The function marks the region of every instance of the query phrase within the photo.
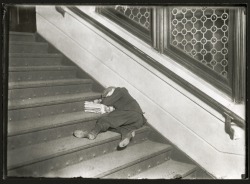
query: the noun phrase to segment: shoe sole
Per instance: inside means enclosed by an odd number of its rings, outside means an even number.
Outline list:
[[[125,139],[124,139],[119,143],[119,147],[123,148],[124,147],[125,147],[129,144],[131,139],[134,137],[135,137],[135,131],[133,131],[129,133],[128,134]]]

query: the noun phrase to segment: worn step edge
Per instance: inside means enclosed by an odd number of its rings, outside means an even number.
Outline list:
[[[18,72],[35,71],[62,71],[71,70],[75,70],[78,69],[74,66],[24,66],[26,67],[21,66],[19,67],[9,67],[9,72]]]
[[[25,46],[28,45],[33,45],[34,46],[39,45],[40,46],[41,45],[48,46],[48,43],[46,42],[31,42],[17,41],[10,41],[9,44],[12,45],[21,45]]]
[[[118,133],[109,131],[108,132],[102,133],[98,135],[96,139],[92,140],[85,139],[79,139],[72,136],[63,138],[60,139],[34,145],[24,147],[13,150],[9,150],[8,153],[7,169],[10,170],[16,169],[22,167],[24,167],[28,165],[36,163],[63,155],[89,148],[96,146],[119,139],[120,139],[120,135]],[[136,129],[136,134],[142,133],[150,130],[150,128],[146,126],[145,126],[137,130]],[[26,159],[22,158],[22,156],[26,156],[27,158]],[[42,153],[43,151],[47,152],[47,154]],[[34,155],[29,155],[29,153],[33,154]],[[9,164],[11,160],[12,162],[13,163]],[[73,140],[75,144],[71,144],[73,143]]]
[[[178,175],[182,178],[183,178],[192,173],[196,171],[197,167],[197,166],[194,165],[176,161],[170,159],[170,160],[167,161],[159,165],[149,169],[136,175],[130,178],[133,179],[173,179]]]
[[[8,110],[12,110],[19,109],[35,107],[42,106],[46,106],[56,104],[60,104],[64,103],[75,102],[85,100],[89,100],[94,99],[101,98],[101,93],[89,92],[84,92],[86,93],[72,94],[62,95],[54,96],[42,97],[38,97],[33,99],[17,100],[9,100],[8,109]]]
[[[154,157],[163,153],[171,150],[171,146],[166,144],[158,143],[147,140],[139,144],[134,145],[126,148],[125,150],[112,152],[105,155],[101,156],[85,161],[81,162],[81,163],[66,167],[66,168],[58,170],[47,174],[46,177],[76,177],[97,178],[101,178],[119,171],[126,168]],[[88,176],[81,174],[88,170],[89,173]],[[60,176],[60,173],[68,173],[68,175]],[[94,172],[90,173],[92,168]],[[112,159],[117,157],[117,160]],[[138,152],[139,149],[142,152]],[[91,169],[88,169],[89,166]]]
[[[32,88],[39,87],[56,86],[74,85],[81,84],[92,84],[93,82],[93,80],[89,79],[62,79],[57,80],[37,81],[17,82],[9,82],[9,90],[11,89],[15,89]]]
[[[62,57],[62,54],[56,53],[9,53],[9,57],[12,58],[17,58],[15,57],[20,58],[55,58]]]
[[[9,35],[18,35],[23,36],[21,35],[30,36],[35,36],[36,34],[37,33],[23,32],[19,32],[11,31],[10,30]]]
[[[87,113],[83,111],[78,111],[80,112],[76,112],[63,114],[54,115],[41,118],[36,118],[28,120],[18,121],[12,121],[8,123],[8,137],[17,136],[22,134],[31,133],[48,129],[51,129],[59,127],[64,126],[75,124],[87,121],[95,120],[106,115],[102,115],[93,113]]]

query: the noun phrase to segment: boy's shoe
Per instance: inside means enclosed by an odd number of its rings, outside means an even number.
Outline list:
[[[91,140],[95,139],[101,130],[101,127],[97,125],[89,132],[87,131],[78,130],[74,131],[73,135],[78,138],[87,138]]]
[[[128,133],[127,132],[126,136],[123,137],[118,146],[121,148],[125,148],[130,142],[130,141],[134,136],[135,138],[135,131],[132,131]]]
[[[97,132],[92,130],[91,132],[79,130],[76,130],[73,134],[75,137],[80,138],[87,138],[91,140],[93,140],[97,137],[98,133]]]
[[[94,128],[88,133],[88,138],[91,140],[95,139],[97,136],[101,131],[101,129],[102,129],[100,125],[96,124]]]
[[[87,131],[77,130],[75,131],[74,131],[73,135],[78,138],[88,138],[88,132]]]

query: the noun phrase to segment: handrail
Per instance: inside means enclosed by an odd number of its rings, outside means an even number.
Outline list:
[[[232,121],[240,127],[244,129],[245,129],[245,121],[240,117],[232,111],[227,108],[200,90],[196,87],[179,76],[149,56],[141,50],[130,43],[126,40],[115,33],[111,30],[88,15],[80,10],[80,9],[74,6],[71,6],[67,8],[92,25],[96,28],[100,30],[112,39],[120,44],[125,48],[153,67],[172,80],[181,86],[185,89],[193,94],[204,102],[208,105],[213,108],[219,112],[225,117],[225,122],[228,118],[227,115],[231,115],[229,116],[232,117]]]

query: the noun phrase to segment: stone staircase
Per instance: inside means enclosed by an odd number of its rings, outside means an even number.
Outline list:
[[[8,176],[25,177],[58,177],[69,178],[73,177],[94,178],[163,178],[167,179],[176,178],[194,178],[198,167],[193,164],[172,160],[171,153],[174,147],[164,142],[155,140],[155,131],[148,125],[141,128],[136,131],[136,135],[127,148],[121,151],[117,150],[117,146],[120,139],[120,135],[110,131],[99,134],[95,140],[82,139],[78,139],[72,136],[73,131],[77,129],[82,129],[89,130],[94,127],[96,121],[101,115],[84,112],[84,101],[100,98],[101,94],[101,90],[94,90],[95,81],[89,77],[80,77],[79,72],[85,73],[72,63],[64,62],[64,57],[61,53],[55,52],[49,52],[50,48],[49,43],[38,41],[35,33],[26,33],[10,32],[9,37],[9,72],[8,115],[7,164]]]

